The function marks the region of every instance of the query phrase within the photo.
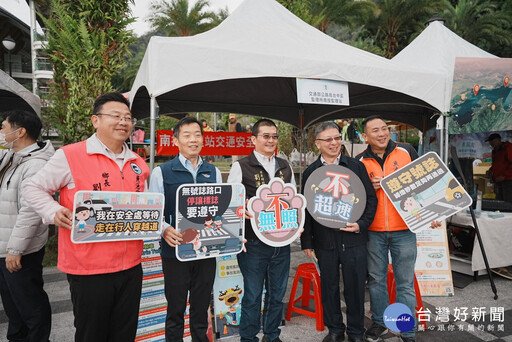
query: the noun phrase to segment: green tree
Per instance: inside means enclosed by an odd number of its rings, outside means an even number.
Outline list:
[[[459,0],[457,4],[446,9],[443,14],[443,18],[447,21],[446,25],[464,39],[476,45],[489,52],[504,57],[504,50],[512,45],[512,5],[491,0]]]
[[[189,36],[204,32],[215,26],[214,22],[218,22],[219,18],[215,13],[205,10],[209,5],[209,1],[205,0],[198,0],[191,8],[188,0],[161,0],[151,5],[151,13],[149,20],[153,29],[164,31],[167,36]]]
[[[378,8],[377,15],[375,19],[368,22],[367,26],[370,32],[374,35],[374,39],[379,42],[384,49],[386,58],[391,58],[397,54],[400,49],[406,46],[415,33],[421,32],[424,28],[425,24],[432,15],[448,7],[449,3],[445,0],[373,0]]]
[[[123,65],[124,57],[128,50],[128,46],[132,41],[132,33],[125,28],[134,20],[127,17],[131,0],[104,1],[100,0],[83,1],[79,0],[50,0],[50,16],[43,19],[48,29],[48,44],[45,50],[54,66],[54,78],[50,86],[50,92],[49,99],[52,105],[48,110],[48,118],[54,127],[58,129],[65,144],[80,141],[92,134],[94,130],[90,121],[91,109],[95,98],[104,93],[112,91],[111,78]]]

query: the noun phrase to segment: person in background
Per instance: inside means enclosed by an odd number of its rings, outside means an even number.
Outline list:
[[[41,218],[27,203],[21,196],[23,186],[37,171],[43,167],[55,151],[50,141],[37,142],[42,126],[40,118],[32,112],[19,110],[6,113],[0,132],[0,145],[6,149],[0,149],[0,293],[5,313],[8,319],[7,341],[49,341],[51,326],[51,309],[48,296],[43,288],[42,263],[45,252],[45,245],[48,238],[48,226],[42,222]]]
[[[365,333],[365,341],[371,342],[380,341],[382,336],[387,332],[384,321],[383,313],[389,304],[387,284],[388,265],[389,261],[388,257],[390,253],[396,285],[396,302],[404,304],[409,307],[414,319],[416,311],[416,298],[414,286],[414,268],[417,254],[416,235],[410,230],[380,186],[380,182],[383,177],[403,167],[418,158],[418,154],[410,144],[392,142],[390,138],[390,131],[384,120],[379,116],[374,115],[366,118],[363,122],[363,136],[368,146],[366,150],[355,157],[366,166],[369,177],[376,192],[378,202],[376,214],[373,223],[369,226],[368,258],[369,286],[372,321],[372,325]],[[415,342],[415,324],[411,331],[401,332],[400,339],[405,342]],[[442,225],[439,221],[433,221],[431,227],[436,228]]]
[[[247,241],[245,245],[246,251],[238,254],[238,263],[244,279],[244,292],[239,330],[242,342],[259,342],[257,335],[261,328],[261,309],[263,286],[266,290],[263,314],[263,337],[262,342],[281,342],[279,326],[282,318],[283,308],[283,300],[286,290],[290,265],[290,246],[272,247],[262,242],[256,235],[251,226],[250,220],[245,220],[245,234]],[[288,162],[274,155],[278,140],[277,127],[273,121],[266,119],[261,119],[254,124],[252,132],[252,141],[255,147],[254,151],[248,156],[232,164],[227,183],[241,183],[245,186],[247,198],[254,197],[259,186],[266,184],[274,177],[279,177],[286,183],[296,184],[293,172]]]
[[[228,128],[228,132],[243,132],[241,124],[237,120],[236,114],[232,113],[230,113],[229,116]]]
[[[501,135],[497,133],[494,133],[489,135],[485,141],[488,142],[492,149],[492,165],[488,172],[488,176],[491,177],[495,185],[496,199],[505,201],[512,202],[512,143],[501,140]]]
[[[360,162],[343,154],[340,128],[335,122],[323,122],[315,130],[315,144],[321,153],[318,159],[305,170],[302,179],[303,190],[308,178],[315,170],[325,165],[341,165],[353,171],[361,180],[364,186],[366,194],[366,207],[359,221],[348,223],[346,227],[335,229],[327,227],[316,221],[309,212],[306,212],[304,231],[301,236],[301,245],[306,256],[311,257],[313,248],[318,259],[321,278],[323,315],[325,324],[330,331],[322,342],[339,342],[344,341],[344,334],[347,333],[349,342],[362,341],[365,330],[364,325],[364,302],[367,272],[367,252],[366,245],[368,238],[368,228],[372,222],[377,208],[377,198],[364,165]],[[347,325],[344,324],[340,301],[340,265],[343,281],[343,292],[346,305]]]
[[[208,328],[208,309],[215,277],[216,265],[216,258],[209,258],[183,262],[177,259],[175,250],[176,246],[184,243],[182,234],[174,228],[177,216],[176,209],[176,191],[180,185],[192,183],[222,183],[222,177],[220,172],[213,164],[204,162],[199,155],[203,146],[203,125],[193,117],[185,117],[175,125],[173,141],[179,150],[179,155],[173,159],[153,169],[149,187],[150,191],[164,194],[165,198],[164,217],[164,230],[162,234],[162,250],[161,254],[165,285],[165,295],[168,303],[165,330],[166,342],[182,342],[185,322],[184,317],[187,301],[187,295],[190,291],[190,332],[193,342],[208,342],[207,332]],[[213,228],[210,216],[209,226]]]
[[[241,124],[237,120],[236,114],[232,113],[229,114],[229,119],[227,129],[228,127],[228,132],[243,132],[243,130]],[[234,155],[232,157],[232,161],[233,163],[237,161],[239,157],[240,156]]]
[[[143,245],[143,240],[116,241],[74,244],[71,240],[71,234],[75,193],[81,190],[90,191],[143,192],[146,188],[146,180],[149,175],[149,168],[141,157],[131,151],[125,142],[132,132],[133,118],[129,108],[129,102],[119,93],[106,93],[95,100],[91,119],[96,132],[85,141],[65,146],[58,150],[45,166],[31,178],[23,188],[23,197],[43,219],[44,224],[56,224],[59,228],[58,239],[58,268],[67,274],[73,308],[76,342],[134,341],[136,334],[142,284],[142,273],[141,260]],[[60,202],[56,202],[51,195],[60,190]]]
[[[209,132],[214,130],[209,126],[207,121],[204,119],[202,119],[201,122],[203,129],[204,132]]]

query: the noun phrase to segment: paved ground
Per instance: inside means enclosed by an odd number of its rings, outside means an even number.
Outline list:
[[[455,295],[451,297],[435,297],[423,298],[424,304],[432,313],[427,331],[419,332],[417,336],[417,341],[430,342],[444,341],[457,342],[490,341],[505,341],[512,342],[512,281],[499,277],[494,277],[499,296],[498,300],[493,300],[493,294],[486,276],[481,276],[478,281],[470,281],[469,277],[456,274],[458,282],[465,283],[471,282],[464,288],[455,288]],[[65,275],[54,268],[45,268],[45,288],[49,294],[52,306],[53,318],[52,334],[51,338],[52,342],[64,342],[73,341],[74,330],[73,325],[73,317],[68,286]],[[315,319],[300,315],[294,315],[282,330],[281,339],[285,342],[289,341],[312,342],[320,342],[328,330],[321,332],[315,330]],[[292,244],[292,268],[290,272],[288,291],[284,301],[289,300],[289,293],[297,265],[309,261],[304,256],[296,242]],[[436,320],[436,307],[447,307],[450,311],[449,322],[444,324]],[[487,312],[484,323],[472,321],[471,312],[473,307],[483,308]],[[489,311],[493,308],[504,308],[504,322],[490,322]],[[453,310],[468,307],[469,317],[463,325],[453,317]],[[5,341],[7,320],[2,308],[0,305],[0,341]],[[398,337],[389,332],[383,339],[388,342],[399,341]],[[365,326],[370,327],[371,322],[368,313]],[[235,338],[227,338],[222,341],[229,342],[239,341]],[[366,308],[369,313],[369,303],[367,294]],[[467,324],[472,322],[472,326]]]

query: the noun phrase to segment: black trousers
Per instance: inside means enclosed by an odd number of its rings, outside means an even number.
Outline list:
[[[67,275],[70,287],[74,318],[74,325],[76,329],[75,342],[121,342],[134,341],[136,334],[142,285],[142,268],[140,264],[132,268],[120,272],[92,275]]]
[[[184,316],[186,308],[187,298],[187,294],[190,290],[189,300],[190,304],[189,318],[192,341],[197,342],[208,342],[207,334],[208,324],[208,309],[211,299],[211,294],[215,277],[216,265],[215,257],[206,259],[182,262],[174,258],[162,258],[162,262],[165,282],[165,294],[168,304],[166,322],[165,326],[167,342],[179,342],[183,341],[184,326]]]
[[[22,266],[21,270],[11,273],[6,269],[5,258],[0,258],[0,293],[5,312],[9,320],[7,332],[7,341],[13,341],[48,342],[51,329],[51,309],[47,293],[43,290],[42,263],[45,249],[44,247],[37,252],[22,256],[21,261]]]
[[[320,249],[315,249],[321,274],[321,286],[324,323],[329,329],[329,333],[342,334],[346,331],[347,335],[353,338],[362,338],[364,331],[364,310],[365,284],[367,273],[367,250],[366,245],[362,245],[348,248],[342,248],[340,244],[334,249],[330,250]],[[343,279],[343,294],[346,305],[347,325],[344,324],[341,310],[340,283],[340,266]]]

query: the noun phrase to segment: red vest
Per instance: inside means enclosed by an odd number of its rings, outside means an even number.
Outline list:
[[[75,185],[73,189],[64,188],[60,189],[60,204],[73,211],[74,194],[79,190],[118,191],[140,192],[144,191],[145,181],[149,174],[149,168],[138,155],[124,164],[122,172],[116,162],[102,154],[88,154],[86,148],[86,141],[62,147],[67,159]],[[74,244],[71,240],[71,230],[59,228],[58,268],[63,272],[76,275],[87,275],[117,272],[131,268],[140,264],[143,246],[143,240]],[[108,173],[108,182],[104,176]]]

